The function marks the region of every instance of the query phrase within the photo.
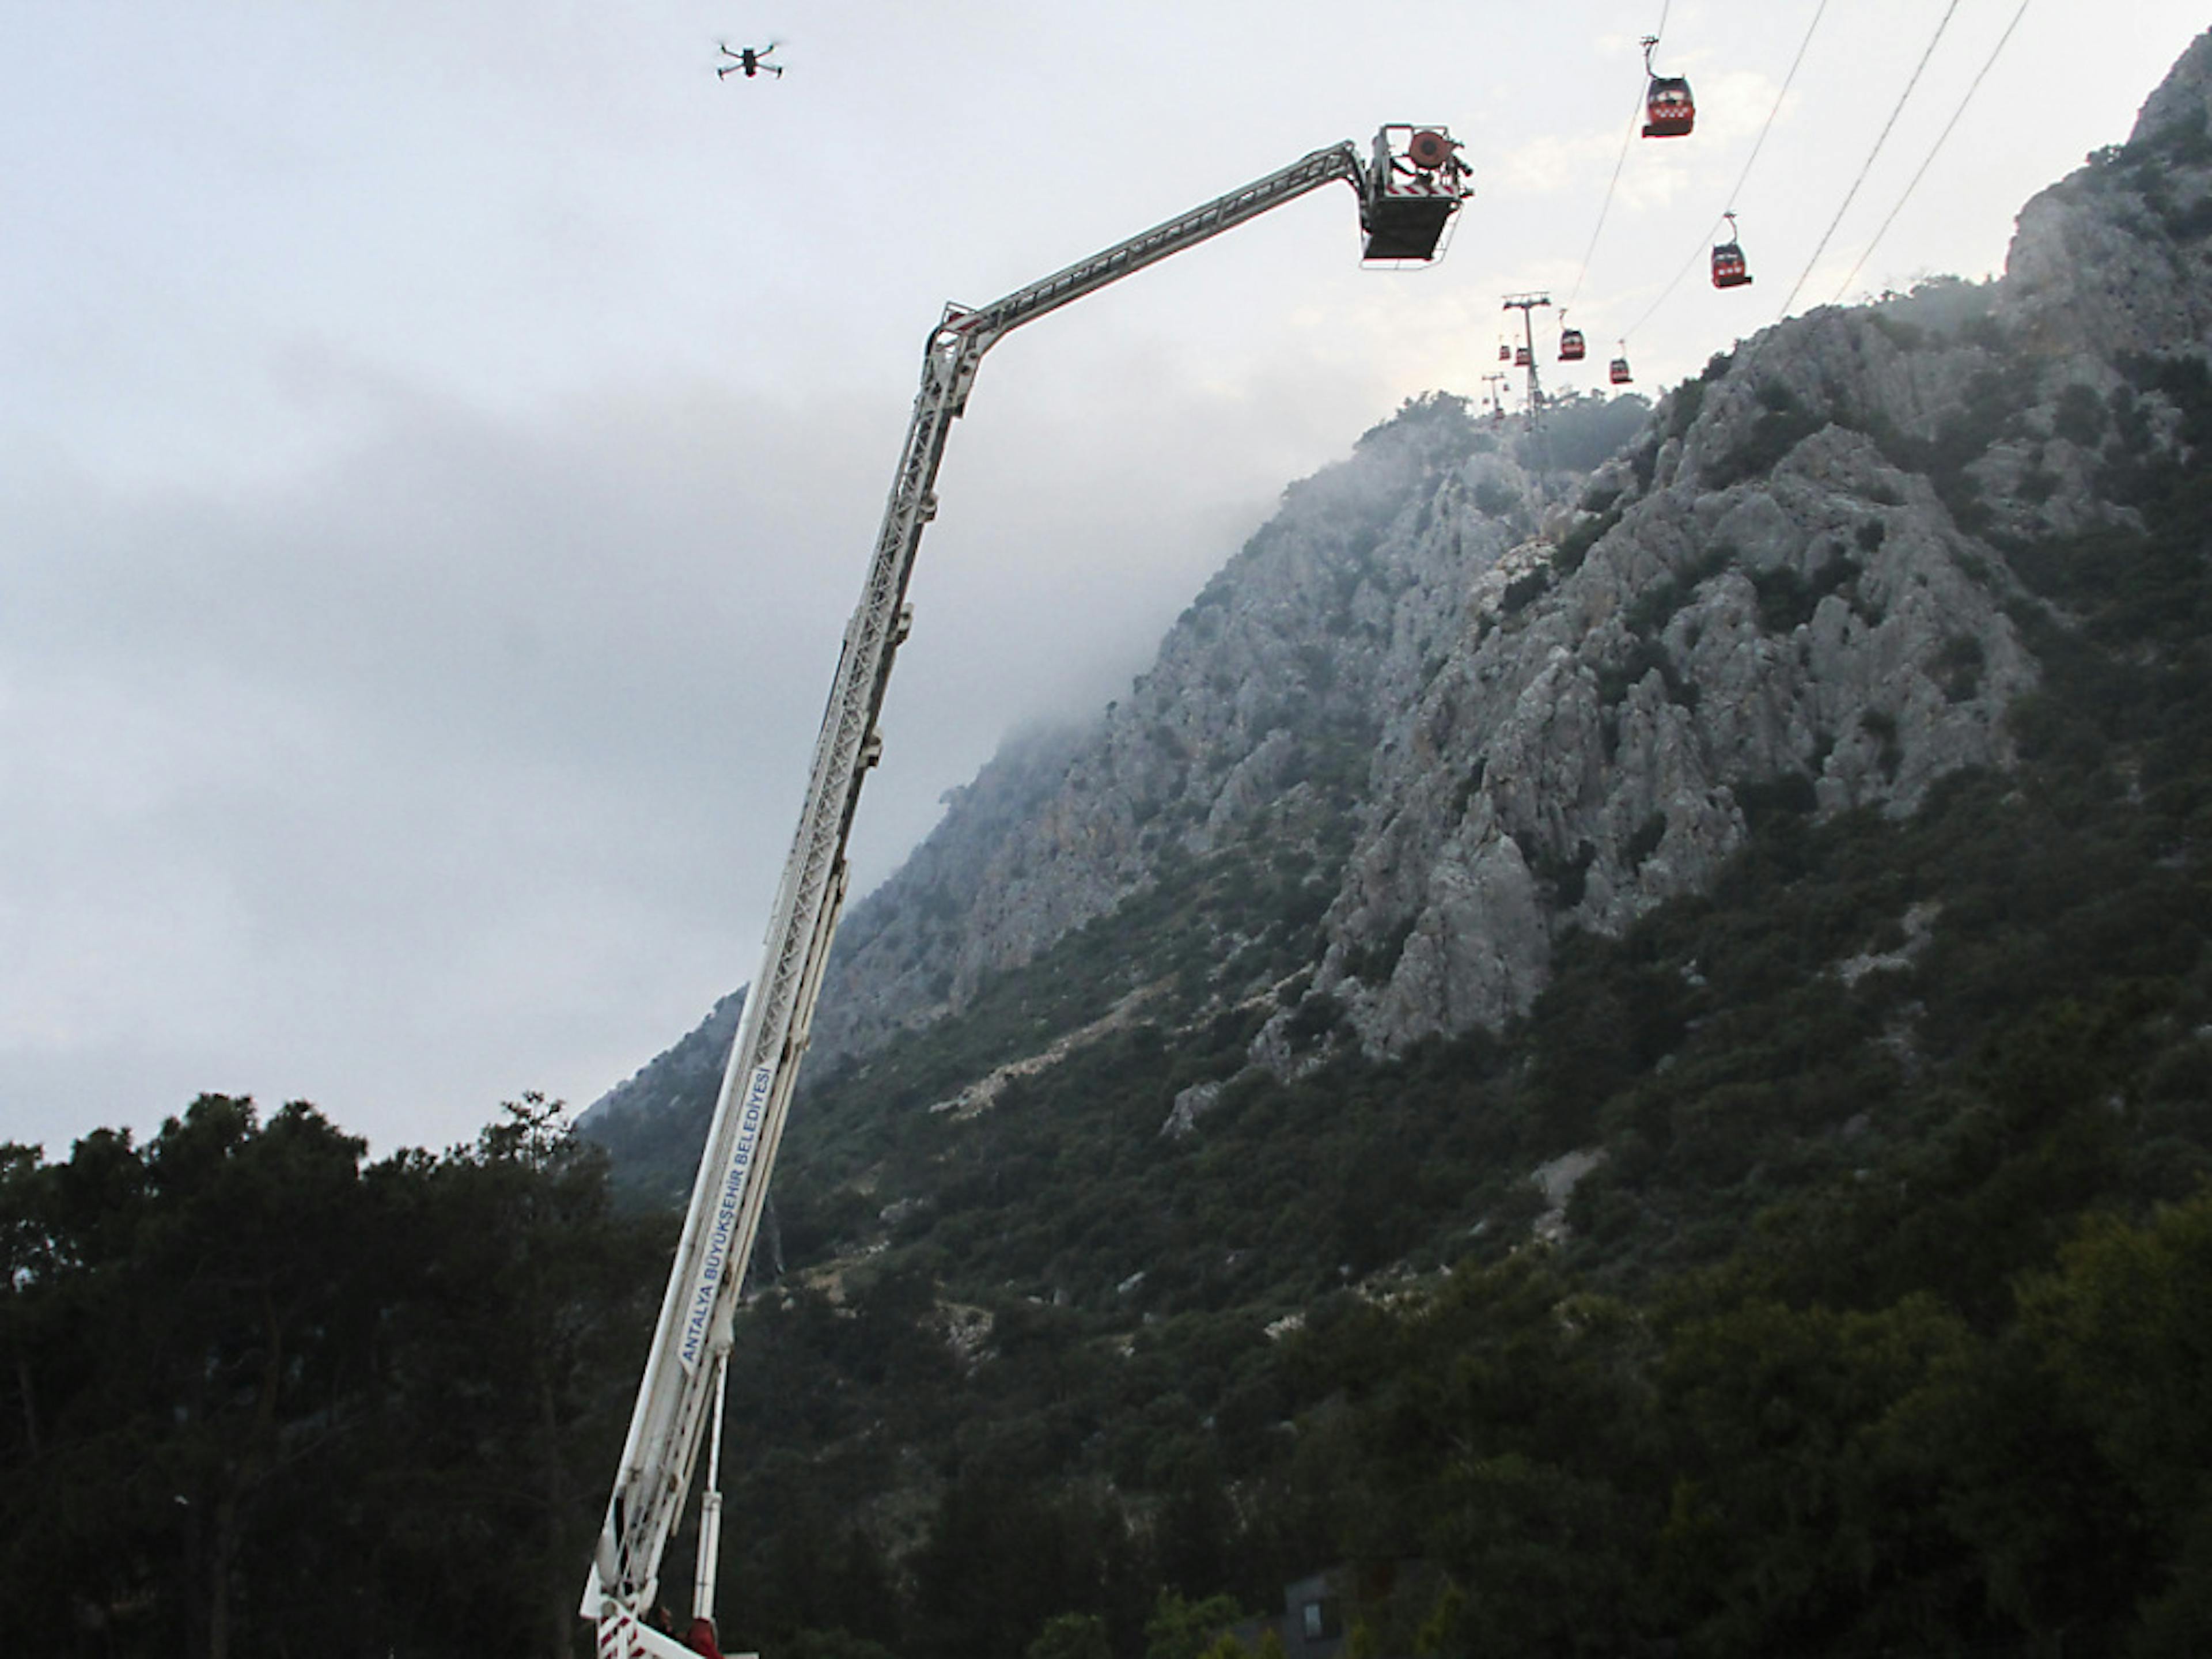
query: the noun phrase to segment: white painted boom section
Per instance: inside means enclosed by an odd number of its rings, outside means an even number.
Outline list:
[[[952,421],[962,413],[982,353],[1016,327],[1339,179],[1360,192],[1363,223],[1376,208],[1379,184],[1347,142],[1326,149],[978,309],[949,306],[927,341],[921,386],[862,594],[845,633],[797,832],[729,1059],[582,1603],[582,1615],[598,1621],[602,1656],[662,1653],[665,1640],[641,1625],[654,1605],[662,1555],[677,1526],[709,1417],[716,1415],[735,1303],[743,1285],[830,945],[847,893],[845,848],[861,784],[880,749],[875,729],[896,647],[909,626],[904,598],[924,526],[935,515],[934,484]],[[711,1613],[714,1563],[700,1561],[695,1611]],[[1456,160],[1450,161],[1451,208],[1467,193]]]

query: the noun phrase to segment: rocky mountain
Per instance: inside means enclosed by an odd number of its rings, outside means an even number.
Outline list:
[[[1378,1056],[1527,1013],[1566,933],[1616,934],[1668,897],[1704,890],[1747,837],[1747,810],[1763,799],[1802,799],[1823,815],[1867,804],[1905,815],[1947,774],[2013,762],[2005,712],[2039,678],[2008,611],[2021,589],[2008,550],[2136,520],[2100,476],[2172,449],[2179,420],[2170,398],[2141,386],[2143,360],[2201,351],[2211,287],[2212,155],[2203,41],[2146,105],[2132,137],[2027,205],[2004,278],[1985,286],[1942,281],[1868,307],[1822,308],[1745,340],[1646,412],[1639,400],[1567,404],[1540,435],[1495,431],[1445,395],[1419,401],[1364,437],[1346,460],[1287,489],[1280,511],[1195,599],[1128,694],[1087,728],[1018,738],[952,801],[939,830],[845,924],[816,1027],[817,1074],[972,1007],[982,987],[1158,890],[1164,871],[1240,851],[1276,870],[1295,863],[1320,927],[1298,951],[1251,950],[1261,917],[1219,911],[1207,949],[1224,965],[1184,1016],[1300,983],[1251,1044],[1252,1062],[1281,1070],[1294,1029],[1327,1024],[1330,1042]],[[640,1094],[696,1102],[696,1089],[646,1073],[599,1109],[600,1123]]]
[[[1015,735],[970,785],[951,794],[945,818],[897,873],[854,908],[840,933],[817,1019],[810,1070],[816,1079],[906,1032],[969,1011],[983,988],[1158,890],[1163,869],[1231,854],[1302,870],[1300,907],[1312,921],[1335,895],[1388,711],[1411,706],[1507,576],[1549,549],[1540,528],[1567,525],[1581,471],[1534,468],[1534,458],[1595,463],[1636,430],[1649,407],[1641,398],[1562,404],[1540,446],[1491,429],[1455,398],[1440,395],[1413,404],[1362,439],[1350,459],[1286,489],[1282,509],[1207,586],[1167,635],[1154,666],[1091,724]],[[588,1121],[619,1147],[625,1129],[672,1110],[694,1116],[714,1083],[699,1069],[714,1020],[594,1106]],[[1267,924],[1256,915],[1220,915],[1205,947],[1231,957]],[[1251,991],[1310,966],[1299,951],[1269,951]]]
[[[2200,1310],[2212,1284],[2212,33],[2146,105],[2132,137],[2028,204],[2002,279],[1943,282],[1765,330],[1658,400],[1565,400],[1536,433],[1494,426],[1447,394],[1415,399],[1310,480],[1197,596],[1129,693],[1086,726],[1012,739],[842,936],[730,1374],[732,1510],[761,1518],[724,1552],[740,1605],[816,1658],[1196,1653],[1235,1607],[1337,1608],[1352,1649],[1388,1655],[2196,1651],[2212,1610],[2212,1468]],[[589,1115],[634,1198],[672,1201],[690,1180],[734,1003]]]

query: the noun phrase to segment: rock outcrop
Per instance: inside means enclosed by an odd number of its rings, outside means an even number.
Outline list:
[[[2087,167],[2033,198],[2022,210],[2008,258],[2002,311],[2042,350],[2106,357],[2201,348],[2212,318],[2212,33],[2195,41],[2144,105],[2127,143],[2094,153]]]
[[[1595,514],[1553,550],[1540,596],[1481,617],[1455,643],[1431,685],[1387,722],[1369,793],[1368,821],[1328,922],[1331,943],[1316,988],[1346,1001],[1368,1047],[1391,1051],[1428,1035],[1497,1024],[1525,1009],[1546,980],[1551,942],[1566,927],[1617,933],[1657,902],[1704,887],[1746,836],[1747,800],[1796,793],[1822,811],[1866,805],[1908,812],[1944,773],[2011,758],[2002,717],[2036,673],[2004,611],[1996,554],[1963,527],[1928,477],[1903,470],[1885,453],[1948,431],[1988,351],[1967,342],[1898,343],[1878,315],[1831,312],[1765,334],[1664,404],[1637,453],[1600,471],[1588,500]],[[1395,942],[1395,961],[1371,966],[1374,945]]]
[[[1073,928],[1105,915],[1150,882],[1166,848],[1200,857],[1257,830],[1316,853],[1333,797],[1362,789],[1383,711],[1408,704],[1465,630],[1477,584],[1534,528],[1538,483],[1453,398],[1416,404],[1363,439],[1351,459],[1287,489],[1282,510],[1206,588],[1167,635],[1155,665],[1087,731],[1011,744],[969,789],[951,797],[946,817],[905,867],[854,911],[834,958],[814,1038],[817,1057],[860,1053],[893,1031],[961,1008],[988,975],[1023,965]]]

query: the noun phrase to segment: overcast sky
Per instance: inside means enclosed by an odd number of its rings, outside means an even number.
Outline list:
[[[994,351],[951,447],[854,854],[862,890],[884,877],[1013,723],[1103,707],[1291,479],[1328,462],[1412,393],[1483,391],[1508,291],[1577,292],[1594,386],[1621,335],[1649,392],[1777,317],[1950,1],[1832,0],[1744,189],[1730,198],[1817,0],[1318,4],[1299,0],[724,0],[15,2],[0,70],[0,1133],[58,1156],[97,1125],[148,1131],[204,1090],[313,1101],[380,1150],[461,1142],[527,1088],[586,1103],[663,1048],[753,969],[828,684],[910,409],[924,336],[946,299],[980,303],[1322,146],[1393,121],[1445,122],[1467,144],[1479,187],[1443,265],[1407,276],[1361,272],[1351,193],[1328,191],[1037,324]],[[2037,0],[1854,290],[1999,270],[2019,204],[2111,141],[2204,21],[2201,3]],[[2017,0],[1965,0],[1795,308],[1832,296],[2017,10]],[[1608,217],[1584,266],[1663,9],[1661,70],[1693,78],[1697,134],[1629,146]],[[1757,283],[1723,295],[1684,269],[1731,204]],[[775,39],[785,78],[717,81],[715,44]]]

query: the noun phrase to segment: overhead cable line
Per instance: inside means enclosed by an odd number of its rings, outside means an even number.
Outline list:
[[[1568,302],[1571,307],[1578,295],[1602,229],[1630,145],[1633,143],[1638,123],[1644,108],[1644,93],[1639,86],[1637,101],[1596,222]]]
[[[1892,210],[1837,289],[1830,303],[1839,302],[1928,171],[2028,9],[2030,0],[2021,0],[2021,4],[1966,92],[1959,106]]]
[[[1820,0],[1773,105],[1729,198],[1731,208],[1742,189],[1773,125],[1829,2]],[[1638,333],[1672,295],[1685,275],[1706,251],[1706,246],[1729,216],[1725,210],[1719,215],[1660,295],[1626,333]]]
[[[1960,0],[1950,0],[1929,44],[1838,210],[1778,313],[1777,321],[1784,318],[1868,175],[1957,9]]]
[[[1640,86],[1636,104],[1590,239],[1566,306],[1571,308],[1577,298],[1606,220],[1629,149],[1633,143],[1639,120],[1645,106],[1645,92]],[[1663,0],[1661,19],[1646,47],[1646,65],[1648,76],[1650,48],[1662,37],[1672,0]]]

